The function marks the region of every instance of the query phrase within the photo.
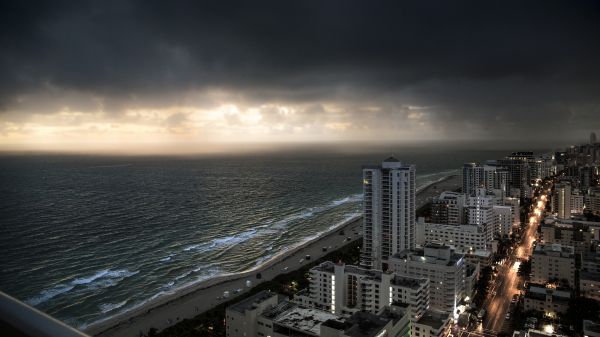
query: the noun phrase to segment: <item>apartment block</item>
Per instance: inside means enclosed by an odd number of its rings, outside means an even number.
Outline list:
[[[441,193],[438,197],[433,198],[431,206],[431,222],[436,224],[459,225],[464,223],[464,208],[466,201],[465,194],[454,192],[446,191]]]
[[[556,317],[557,314],[565,313],[567,311],[572,294],[570,289],[553,288],[538,284],[530,283],[525,293],[524,300],[524,311],[533,310],[543,312],[547,315]]]
[[[394,304],[404,304],[409,306],[412,317],[416,319],[422,315],[429,306],[429,281],[425,278],[411,277],[396,275],[390,272],[366,269],[360,267],[327,261],[310,269],[310,285],[308,291],[298,294],[293,301],[304,305],[317,308],[335,313],[348,314],[360,311],[376,313],[386,306]]]
[[[547,244],[552,244],[556,243],[565,246],[573,246],[575,254],[582,254],[591,250],[593,236],[588,225],[581,223],[573,222],[567,223],[557,219],[548,218],[544,220],[540,227],[541,236],[540,237],[541,242]]]
[[[447,313],[456,314],[456,306],[465,295],[465,289],[466,265],[464,254],[458,254],[449,246],[437,244],[426,244],[422,249],[418,249],[411,251],[405,251],[395,254],[390,260],[390,270],[399,275],[411,277],[426,278],[429,280],[429,304],[431,309],[440,310]]]
[[[484,250],[489,248],[489,244],[487,234],[483,225],[450,225],[424,222],[424,219],[419,218],[416,228],[416,244],[421,247],[430,243],[435,243],[452,246],[459,250],[465,249],[470,250]]]
[[[565,281],[571,287],[575,287],[575,254],[573,246],[564,246],[560,244],[547,244],[539,243],[535,245],[531,258],[532,265],[531,274],[531,282],[534,283],[544,284],[548,282],[559,281]]]
[[[226,308],[226,325],[227,337],[356,337],[360,336],[371,337],[392,336],[407,337],[411,335],[410,317],[407,310],[403,307],[387,306],[375,314],[366,312],[356,312],[348,316],[344,316],[313,308],[308,308],[278,297],[278,295],[267,292],[262,292]]]
[[[361,256],[361,266],[373,269],[386,269],[385,264],[390,256],[400,251],[415,248],[415,194],[416,188],[415,179],[416,171],[414,165],[403,165],[398,159],[391,157],[383,161],[381,165],[363,166],[363,250]]]

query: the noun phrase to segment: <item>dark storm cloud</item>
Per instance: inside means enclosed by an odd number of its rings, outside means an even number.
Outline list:
[[[600,85],[600,3],[595,1],[530,2],[438,1],[390,2],[356,1],[282,1],[254,2],[152,1],[42,2],[4,1],[0,8],[1,46],[0,106],[5,110],[15,109],[23,95],[57,96],[59,92],[75,92],[97,97],[105,107],[137,100],[177,100],[177,92],[217,87],[235,91],[250,100],[281,100],[310,103],[322,100],[378,101],[383,105],[417,104],[439,106],[433,118],[428,118],[441,129],[459,128],[462,122],[473,123],[493,131],[503,127],[526,131],[513,126],[520,120],[533,121],[550,116],[548,129],[554,130],[564,122],[571,122],[574,128],[600,127],[598,112]]]

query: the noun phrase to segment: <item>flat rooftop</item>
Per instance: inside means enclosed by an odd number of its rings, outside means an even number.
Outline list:
[[[432,244],[428,244],[430,245],[424,247],[424,249],[406,250],[400,252],[393,255],[392,258],[399,259],[404,259],[416,262],[431,264],[440,265],[452,266],[457,264],[459,260],[463,259],[465,255],[457,253],[453,251],[445,255],[441,254],[437,256],[429,255],[425,254],[425,249],[429,248],[431,248]],[[451,248],[449,246],[445,246],[439,245],[440,247]]]
[[[379,270],[373,270],[367,269],[352,265],[344,265],[344,271],[347,273],[351,273],[363,276],[367,278],[380,281],[384,272]],[[334,273],[334,269],[335,265],[332,261],[326,261],[310,269],[323,272]]]
[[[415,290],[416,290],[428,284],[428,279],[424,278],[418,278],[403,276],[395,275],[391,280],[391,284],[394,285]]]
[[[363,312],[357,312],[347,319],[346,318],[344,333],[346,336],[353,337],[372,337],[377,336],[390,320],[389,318],[385,318],[371,313]]]
[[[263,290],[258,293],[236,303],[228,308],[229,310],[233,310],[238,312],[243,313],[248,310],[255,308],[258,304],[272,297],[277,295],[267,290]]]
[[[431,310],[427,310],[418,320],[415,324],[425,325],[437,330],[444,326],[449,319],[449,315],[442,312]]]
[[[567,257],[574,257],[574,248],[571,246],[565,246],[557,243],[547,244],[537,243],[534,249],[533,254],[540,255],[556,255],[560,254],[560,256]]]
[[[332,320],[341,322],[341,318],[334,314],[321,310],[310,308],[305,308],[297,306],[289,308],[274,320],[274,324],[301,331],[311,333],[315,335],[320,335],[321,324],[327,321]]]

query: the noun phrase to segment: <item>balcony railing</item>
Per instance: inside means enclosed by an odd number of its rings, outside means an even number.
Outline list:
[[[16,299],[0,291],[0,331],[7,336],[55,337],[87,337],[89,336],[59,321],[36,309],[31,307]]]

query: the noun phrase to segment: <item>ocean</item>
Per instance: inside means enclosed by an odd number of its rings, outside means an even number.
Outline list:
[[[361,206],[361,165],[379,163],[393,152],[401,161],[417,165],[417,185],[423,186],[450,174],[458,174],[464,162],[499,158],[509,152],[472,150],[436,145],[432,146],[376,147],[361,150],[351,149],[305,148],[294,150],[218,155],[178,156],[112,156],[35,154],[23,155],[3,155],[0,159],[0,289],[76,327],[83,328],[92,323],[131,309],[178,288],[219,275],[238,272],[254,268],[279,253],[302,243],[359,214]]]

